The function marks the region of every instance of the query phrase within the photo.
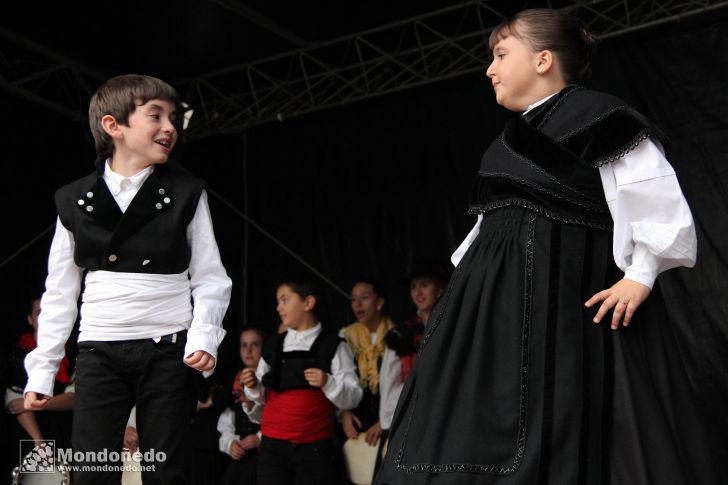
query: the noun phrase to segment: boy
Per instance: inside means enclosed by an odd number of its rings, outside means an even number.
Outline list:
[[[25,408],[32,410],[43,409],[52,393],[52,380],[63,354],[63,346],[76,320],[79,291],[84,282],[75,380],[76,390],[73,430],[74,455],[121,451],[125,425],[132,405],[137,404],[137,421],[141,452],[155,450],[154,471],[144,469],[144,483],[183,483],[186,448],[184,437],[195,402],[192,370],[209,371],[215,367],[217,348],[225,333],[221,324],[229,302],[231,283],[220,261],[202,181],[164,165],[177,140],[177,95],[173,88],[157,78],[138,75],[124,75],[110,79],[97,90],[90,103],[89,118],[98,156],[95,172],[56,191],[58,219],[50,254],[36,349],[24,361],[29,377],[25,392]],[[74,483],[119,483],[121,471],[110,465],[107,471],[76,471]]]
[[[288,331],[267,339],[257,370],[249,367],[242,372],[246,395],[257,404],[264,404],[261,422],[262,438],[258,462],[258,483],[269,485],[287,485],[293,483],[312,483],[323,485],[338,483],[339,465],[333,443],[336,406],[340,409],[354,409],[361,401],[363,392],[359,384],[351,350],[335,333],[325,332],[316,316],[317,291],[313,283],[305,279],[284,281],[277,289],[277,310]],[[251,415],[254,409],[243,408]]]

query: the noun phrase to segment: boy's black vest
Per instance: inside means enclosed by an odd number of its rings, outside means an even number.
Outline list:
[[[91,271],[100,270],[120,272],[166,274],[176,274],[184,272],[189,266],[190,250],[186,235],[187,227],[195,213],[203,187],[204,182],[168,165],[157,165],[142,185],[125,212],[121,211],[103,178],[106,161],[98,159],[94,173],[67,185],[57,191],[55,197],[58,214],[62,225],[73,233],[75,242],[74,261],[79,267]]]
[[[305,380],[304,370],[310,368],[318,368],[327,373],[331,373],[331,362],[339,345],[343,340],[335,334],[322,331],[317,337],[309,350],[284,352],[283,345],[286,333],[279,334],[273,338],[266,339],[262,354],[263,358],[271,367],[270,371],[263,376],[262,383],[265,387],[279,392],[294,389],[315,389]]]

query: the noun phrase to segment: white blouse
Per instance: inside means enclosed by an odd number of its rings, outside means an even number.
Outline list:
[[[693,267],[696,261],[697,251],[697,240],[694,223],[690,210],[681,190],[674,170],[665,157],[662,148],[656,140],[648,138],[623,157],[599,168],[600,175],[607,203],[614,222],[613,254],[616,265],[625,272],[625,278],[652,287],[657,276],[665,270],[679,266]],[[475,225],[452,256],[451,261],[456,266],[477,236],[484,215],[480,214]],[[530,106],[526,112],[548,100],[550,96]]]

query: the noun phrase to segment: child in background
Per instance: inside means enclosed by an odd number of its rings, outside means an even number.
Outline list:
[[[222,485],[255,485],[257,470],[257,449],[260,443],[259,427],[261,406],[256,404],[245,395],[242,380],[243,369],[236,374],[233,383],[233,392],[234,402],[220,415],[217,425],[217,429],[220,434],[219,441],[219,449],[230,456],[232,460],[228,464],[220,483]],[[245,367],[256,370],[261,357],[265,336],[261,329],[254,327],[248,327],[240,333],[239,343],[240,357]],[[248,411],[252,418],[247,415]]]
[[[277,310],[287,331],[267,339],[257,369],[246,368],[242,373],[246,396],[257,404],[264,405],[261,422],[262,440],[259,448],[258,483],[268,485],[288,485],[292,484],[331,485],[339,483],[338,451],[334,446],[335,408],[345,410],[357,407],[362,397],[362,391],[357,378],[351,350],[336,334],[325,331],[316,316],[318,290],[312,281],[303,278],[288,280],[280,284],[276,291]],[[250,416],[254,411],[243,408]]]

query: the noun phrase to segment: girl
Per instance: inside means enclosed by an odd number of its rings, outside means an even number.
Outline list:
[[[415,306],[417,312],[408,319],[406,319],[402,325],[398,325],[389,332],[386,338],[386,344],[399,357],[402,371],[402,381],[405,381],[415,361],[425,328],[435,304],[444,291],[447,279],[446,273],[438,263],[429,261],[416,264],[408,279],[411,299]],[[391,422],[392,407],[388,422]],[[386,357],[383,366],[388,364]]]
[[[355,410],[341,412],[343,433],[348,439],[344,446],[344,456],[351,481],[355,483],[363,483],[370,484],[379,465],[394,411],[403,386],[402,369],[399,356],[386,345],[386,338],[396,326],[391,319],[382,313],[385,299],[381,286],[377,282],[361,278],[351,289],[351,305],[357,321],[340,330],[340,336],[345,339],[353,350],[360,382],[364,392],[362,401]],[[351,471],[358,468],[367,473],[358,474]],[[362,451],[360,457],[352,451],[358,448]]]
[[[392,320],[381,314],[385,300],[380,285],[370,280],[360,280],[351,289],[351,305],[357,321],[341,329],[340,336],[346,340],[353,352],[357,367],[360,384],[364,392],[362,400],[358,407],[350,411],[342,411],[341,416],[344,434],[350,439],[357,439],[359,432],[365,433],[365,441],[372,446],[376,445],[383,431],[379,416],[381,398],[393,398],[392,409],[399,395],[391,396],[391,392],[384,396],[381,391],[392,389],[392,383],[402,382],[398,362],[393,362],[390,367],[397,375],[387,372],[382,376],[382,361],[386,350],[385,337],[394,326]]]
[[[278,287],[276,294],[278,314],[287,331],[266,340],[257,368],[246,368],[242,375],[246,395],[254,404],[263,405],[261,424],[262,438],[258,453],[257,483],[268,485],[334,485],[340,482],[338,455],[334,447],[335,409],[351,409],[358,405],[363,395],[355,374],[355,367],[349,347],[336,335],[325,331],[316,316],[317,290],[313,282],[303,278],[289,280]],[[243,410],[251,417],[255,410],[254,406]]]
[[[242,380],[242,369],[236,375],[233,381],[233,391],[234,401],[220,416],[217,423],[217,429],[219,433],[219,449],[231,457],[219,485],[255,485],[257,470],[257,449],[260,443],[259,436],[260,426],[256,423],[260,422],[260,406],[256,408],[254,403],[245,396]],[[260,328],[250,326],[241,331],[239,339],[240,358],[245,368],[257,369],[261,356],[265,335]],[[252,420],[247,414],[253,415]]]
[[[445,293],[432,311],[417,362],[402,393],[392,426],[389,451],[376,482],[380,484],[654,484],[712,484],[716,482],[701,426],[690,399],[690,390],[655,277],[668,268],[695,264],[696,240],[692,218],[675,176],[662,151],[664,136],[652,123],[618,99],[574,85],[587,73],[594,40],[575,20],[558,11],[540,9],[523,11],[494,29],[489,40],[494,58],[487,71],[500,105],[525,115],[513,118],[483,156],[471,209],[479,221],[452,257],[457,266]]]

